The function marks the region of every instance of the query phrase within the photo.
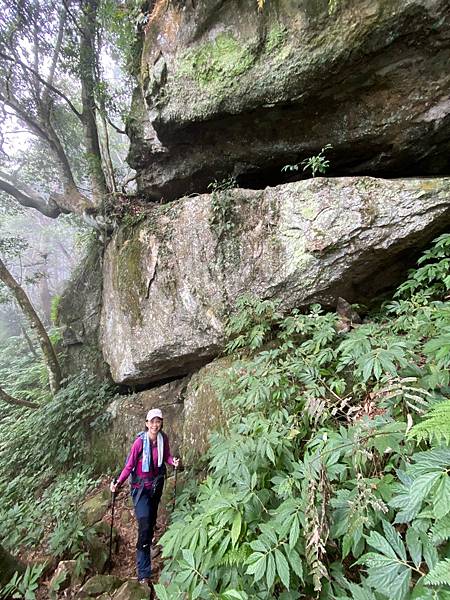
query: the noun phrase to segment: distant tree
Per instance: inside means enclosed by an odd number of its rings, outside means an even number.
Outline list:
[[[26,293],[10,272],[0,257],[0,280],[8,287],[22,310],[31,327],[36,335],[42,350],[49,375],[49,381],[51,392],[55,393],[60,389],[61,373],[60,366],[54,348],[43,324],[30,301]],[[5,393],[1,393],[0,398],[6,400]]]
[[[22,178],[20,173],[0,169],[0,190],[11,196],[22,205],[32,207],[51,217],[70,212],[82,215],[97,215],[106,197],[116,189],[109,149],[107,122],[117,131],[124,133],[119,127],[113,125],[107,114],[104,86],[101,80],[100,56],[101,30],[99,15],[100,0],[65,0],[59,4],[48,0],[0,0],[0,8],[3,17],[0,22],[0,114],[4,124],[20,123],[24,130],[37,138],[52,158],[56,168],[49,193],[44,193]],[[81,153],[87,177],[77,174],[77,161]],[[101,144],[98,126],[99,122],[104,124],[105,134]],[[72,144],[80,139],[81,130],[81,145],[74,154]]]

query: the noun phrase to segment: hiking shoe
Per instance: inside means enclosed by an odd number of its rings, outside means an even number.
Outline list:
[[[138,580],[138,583],[142,585],[146,585],[149,586],[150,584],[150,578],[143,578]]]

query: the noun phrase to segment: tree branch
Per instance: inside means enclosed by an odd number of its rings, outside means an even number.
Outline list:
[[[0,399],[9,404],[28,407],[28,408],[32,408],[36,409],[39,408],[39,405],[35,403],[25,400],[18,399],[11,396],[7,393],[0,387]]]
[[[70,100],[66,95],[44,79],[40,74],[35,71],[35,69],[27,65],[22,61],[18,58],[8,55],[4,52],[0,50],[0,58],[2,58],[13,63],[16,63],[21,66],[24,70],[29,72],[35,76],[38,81],[51,91],[57,95],[66,102],[69,107],[79,119],[82,119],[82,113],[76,109],[76,108]]]
[[[0,190],[12,196],[23,206],[32,208],[44,215],[51,218],[55,218],[64,213],[74,213],[80,215],[91,227],[98,227],[98,224],[92,219],[92,215],[96,212],[94,207],[87,197],[86,197],[75,188],[64,191],[64,193],[53,192],[47,200],[26,184],[18,180],[13,176],[0,171]]]
[[[118,133],[124,135],[126,134],[126,131],[122,129],[113,123],[106,111],[105,109],[105,112],[104,117],[110,126]]]
[[[10,90],[0,90],[0,101],[4,102],[4,104],[10,108],[20,120],[28,125],[33,133],[50,144],[50,140],[48,134],[34,116],[30,112],[25,110],[16,99],[11,95]]]
[[[23,206],[33,208],[50,218],[55,218],[63,212],[67,212],[69,211],[64,211],[52,200],[47,201],[28,186],[18,181],[12,176],[4,172],[0,171],[0,190],[12,196]]]
[[[78,21],[75,16],[72,12],[69,7],[69,3],[67,0],[63,0],[63,3],[64,7],[72,21],[75,27],[79,32],[82,35],[84,35],[83,31],[78,22]]]
[[[53,85],[54,76],[59,56],[64,35],[64,29],[66,21],[66,10],[62,9],[60,15],[58,30],[58,35],[53,54],[51,66],[49,71],[49,75],[47,79],[47,84],[46,91],[50,90],[49,89],[48,85]]]

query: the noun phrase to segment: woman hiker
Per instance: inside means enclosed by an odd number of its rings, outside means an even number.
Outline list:
[[[162,411],[157,408],[148,411],[146,418],[146,431],[139,434],[132,446],[124,468],[116,482],[111,482],[110,488],[112,493],[116,492],[131,474],[131,491],[138,527],[138,535],[136,559],[137,565],[137,574],[139,582],[148,584],[151,574],[151,558],[150,551],[159,503],[163,489],[166,470],[165,462],[177,468],[181,459],[173,457],[170,453],[169,441],[167,435],[162,431],[163,423]]]

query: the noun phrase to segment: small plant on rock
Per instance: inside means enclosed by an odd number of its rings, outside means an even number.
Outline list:
[[[301,161],[301,163],[291,164],[286,165],[282,167],[281,171],[298,171],[300,166],[303,165],[303,171],[310,169],[313,177],[315,177],[317,173],[325,174],[330,166],[330,161],[325,158],[325,152],[333,147],[329,144],[328,144],[322,148],[318,155],[314,155]]]
[[[234,225],[232,217],[233,215],[233,199],[228,190],[238,187],[236,180],[232,175],[220,181],[215,180],[207,186],[212,191],[211,196],[212,200],[211,205],[211,209],[212,213],[210,219],[210,226],[216,232],[218,239],[226,232],[232,229]]]

